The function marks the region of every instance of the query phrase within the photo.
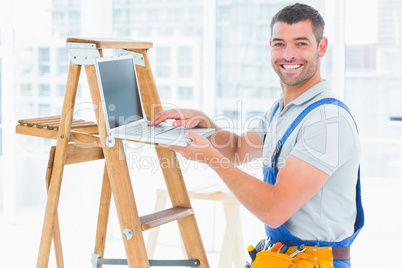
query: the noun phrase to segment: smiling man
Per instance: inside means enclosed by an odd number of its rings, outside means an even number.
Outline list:
[[[170,146],[170,148],[182,154],[185,158],[206,163],[213,168],[242,204],[265,224],[265,230],[271,244],[280,242],[288,247],[286,254],[297,253],[296,248],[304,251],[294,255],[294,259],[286,259],[294,264],[290,267],[350,267],[350,246],[363,225],[364,219],[360,195],[359,165],[360,157],[360,144],[356,125],[350,112],[346,105],[339,101],[330,89],[330,83],[321,79],[320,66],[321,58],[325,55],[328,43],[327,38],[323,36],[325,22],[317,11],[308,5],[294,4],[279,11],[273,18],[271,24],[271,62],[275,72],[279,75],[283,96],[274,103],[260,122],[259,126],[240,135],[221,129],[201,112],[193,110],[173,110],[160,112],[151,120],[150,124],[158,124],[167,119],[176,119],[173,126],[196,127],[212,127],[216,129],[216,133],[207,139],[195,134],[189,134],[192,141],[187,147]],[[258,157],[262,157],[264,181],[259,180],[237,168],[236,165]],[[262,256],[257,258],[252,266],[256,268],[269,265],[269,260]]]

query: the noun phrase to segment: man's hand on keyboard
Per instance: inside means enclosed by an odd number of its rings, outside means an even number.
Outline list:
[[[212,128],[214,127],[212,121],[205,114],[201,112],[196,110],[186,109],[173,109],[159,112],[147,125],[157,125],[164,121],[168,119],[175,119],[172,125],[175,127],[181,127],[190,128],[199,127]]]

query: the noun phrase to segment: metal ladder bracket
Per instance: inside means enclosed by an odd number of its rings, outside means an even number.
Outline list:
[[[150,266],[163,266],[168,267],[166,266],[185,267],[199,267],[200,265],[200,261],[196,259],[191,259],[189,260],[149,260]],[[99,258],[99,254],[92,254],[92,266],[93,268],[97,268],[98,265],[128,265],[127,259],[109,259]]]
[[[131,51],[124,49],[114,49],[113,52],[114,56],[132,55],[134,57],[134,61],[136,65],[142,66],[145,67],[145,60],[143,54]]]
[[[67,42],[67,46],[70,57],[71,60],[73,64],[80,65],[93,65],[95,64],[95,60],[96,58],[100,58],[100,54],[98,49],[96,48],[96,44],[92,43],[83,43]]]

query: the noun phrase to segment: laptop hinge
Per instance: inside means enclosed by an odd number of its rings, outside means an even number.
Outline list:
[[[133,55],[135,64],[141,66],[145,67],[145,62],[143,54],[131,51],[129,51],[125,49],[114,49],[113,52],[114,56],[132,55]]]
[[[80,65],[93,65],[95,64],[95,60],[96,58],[100,58],[100,54],[94,43],[83,43],[67,42],[67,46],[70,57],[71,60],[73,64]]]

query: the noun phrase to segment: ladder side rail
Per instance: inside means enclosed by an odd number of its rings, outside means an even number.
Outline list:
[[[40,245],[37,263],[37,268],[44,268],[48,266],[52,237],[53,235],[55,218],[60,194],[62,178],[64,170],[64,162],[65,164],[67,146],[69,142],[72,121],[79,78],[81,70],[81,66],[70,63],[65,96],[57,139],[54,164],[51,176],[51,183],[49,187],[45,216],[43,225]]]
[[[191,203],[184,180],[176,153],[170,149],[156,146],[156,150],[169,194],[171,202],[174,207],[178,206],[192,208]],[[156,86],[152,73],[147,53],[145,49],[131,51],[143,54],[145,66],[136,65],[136,68],[141,95],[144,108],[148,120],[150,119],[163,109]],[[177,220],[182,239],[189,259],[196,259],[200,260],[200,267],[209,267],[207,258],[202,240],[194,214],[193,215]]]
[[[116,138],[114,147],[106,147],[105,142],[107,137],[107,133],[105,121],[95,69],[95,65],[86,65],[85,69],[87,76],[93,104],[98,125],[99,133],[106,162],[110,182],[118,216],[129,267],[149,267],[149,263],[143,237],[142,230],[137,208],[135,201],[124,150],[122,140]],[[132,236],[127,236],[127,232],[131,232]]]
[[[56,259],[56,263],[58,268],[63,268],[64,266],[64,261],[63,257],[61,239],[59,222],[58,213],[56,209],[55,221],[54,224],[53,241]],[[52,146],[50,150],[48,164],[45,179],[46,187],[46,189],[48,192],[51,181],[51,176],[53,168],[55,152],[57,147],[53,146]]]
[[[112,192],[108,175],[107,167],[105,162],[103,179],[102,186],[98,217],[96,236],[94,254],[99,255],[99,258],[103,258],[104,256],[106,240],[107,228],[110,208],[111,198]],[[100,264],[96,268],[100,268],[103,266]]]

